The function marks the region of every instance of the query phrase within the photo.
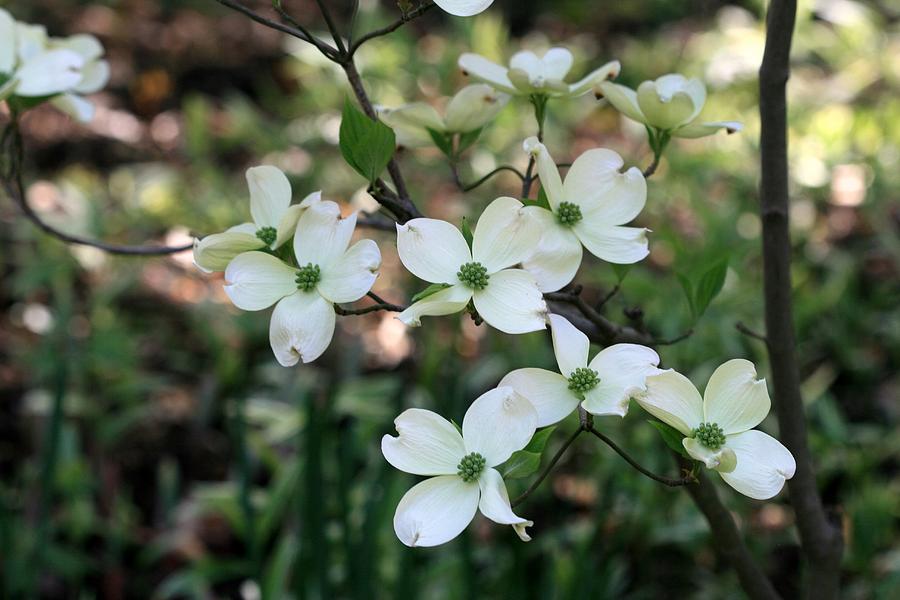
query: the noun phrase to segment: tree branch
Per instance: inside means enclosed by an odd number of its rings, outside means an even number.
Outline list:
[[[526,176],[516,168],[510,165],[502,165],[494,169],[474,182],[469,184],[463,184],[459,176],[459,173],[455,165],[451,164],[451,169],[456,185],[461,191],[466,192],[473,190],[479,187],[501,172],[507,171],[513,173],[523,182]]]
[[[17,204],[23,213],[33,224],[46,233],[68,244],[81,245],[97,248],[111,254],[148,256],[172,254],[189,250],[193,247],[193,242],[177,246],[140,246],[113,244],[68,233],[57,228],[43,220],[28,203],[25,194],[21,171],[23,159],[23,145],[16,115],[13,115],[9,123],[4,130],[2,141],[0,145],[0,155],[6,159],[6,164],[1,175],[3,188],[12,201]]]
[[[641,465],[624,450],[611,439],[591,425],[586,428],[588,432],[593,434],[623,458],[628,464],[641,473],[651,479],[670,487],[679,487],[687,485],[698,481],[692,470],[688,470],[689,472],[682,477],[678,478],[672,478],[659,475],[652,472]]]
[[[337,50],[313,35],[305,29],[299,26],[295,21],[291,20],[294,26],[288,26],[267,18],[251,10],[236,0],[214,0],[220,4],[243,14],[252,20],[265,26],[300,39],[313,45],[329,58],[333,60],[337,57]],[[280,14],[284,15],[279,3],[276,7]]]
[[[584,430],[581,426],[570,435],[570,436],[559,449],[535,480],[531,483],[527,489],[510,503],[510,507],[514,508],[526,499],[538,488],[569,447]]]
[[[343,316],[362,315],[379,311],[402,312],[406,307],[387,302],[371,291],[366,295],[377,303],[376,304],[357,309],[347,309],[335,303],[334,309],[337,314]]]
[[[762,220],[766,337],[772,375],[772,385],[781,439],[795,457],[796,473],[788,482],[791,501],[794,508],[807,566],[806,577],[807,597],[817,600],[836,599],[839,593],[843,544],[841,532],[828,518],[819,495],[807,439],[806,417],[801,394],[793,325],[790,264],[792,251],[789,228],[789,196],[788,187],[786,86],[790,71],[790,52],[796,15],[796,0],[771,0],[767,15],[767,33],[764,54],[759,74],[761,133],[760,137],[761,159],[760,207]]]
[[[357,52],[362,45],[373,39],[387,35],[398,29],[407,22],[411,21],[425,13],[435,5],[430,1],[413,10],[408,13],[404,14],[397,20],[388,26],[374,30],[362,36],[356,41],[351,44],[348,53],[351,57]]]

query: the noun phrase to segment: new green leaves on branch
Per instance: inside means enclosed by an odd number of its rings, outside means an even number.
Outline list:
[[[678,278],[687,299],[693,320],[695,321],[701,317],[711,302],[722,290],[727,272],[728,260],[723,258],[702,274],[695,286],[686,275],[679,274]]]
[[[372,184],[385,169],[394,152],[396,144],[395,134],[389,127],[368,117],[360,111],[347,98],[344,105],[339,137],[340,148],[345,161]]]

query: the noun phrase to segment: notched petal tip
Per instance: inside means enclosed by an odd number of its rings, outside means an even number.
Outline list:
[[[527,533],[526,528],[534,526],[534,522],[530,520],[521,523],[517,523],[512,525],[516,533],[522,542],[528,542],[532,540],[531,536]]]

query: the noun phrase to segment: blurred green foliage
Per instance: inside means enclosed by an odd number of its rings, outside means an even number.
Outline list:
[[[683,491],[665,489],[632,470],[606,449],[582,438],[520,513],[535,520],[532,543],[522,545],[508,529],[477,520],[461,538],[441,548],[410,550],[396,541],[391,527],[392,510],[413,479],[387,466],[378,444],[404,406],[426,407],[459,421],[469,402],[515,367],[553,365],[546,335],[506,336],[456,317],[432,319],[408,337],[387,315],[343,318],[329,353],[313,365],[282,370],[270,356],[265,315],[235,311],[223,297],[220,280],[201,276],[186,258],[137,260],[104,256],[41,236],[7,203],[0,205],[0,430],[0,549],[4,595],[21,598],[30,588],[44,597],[581,598],[735,597],[736,576],[713,553],[706,524]],[[20,1],[8,3],[19,19],[45,23],[55,32],[93,31],[103,39],[114,67],[96,122],[82,129],[41,108],[25,119],[33,205],[71,230],[119,241],[186,237],[187,231],[216,232],[247,218],[246,167],[274,163],[289,173],[297,200],[316,188],[357,208],[369,208],[364,182],[342,159],[337,143],[340,111],[348,91],[340,71],[308,47],[262,29],[210,2]],[[844,524],[846,598],[900,597],[898,437],[900,341],[900,20],[883,3],[825,0],[801,5],[789,88],[796,322],[814,454],[824,497]],[[703,78],[711,90],[705,117],[744,121],[742,134],[673,142],[649,187],[648,205],[638,222],[653,229],[650,258],[630,269],[603,312],[619,322],[638,319],[663,339],[694,327],[693,337],[661,350],[663,361],[701,382],[726,358],[747,356],[768,372],[761,343],[736,332],[736,321],[761,330],[762,305],[755,75],[763,46],[762,3],[638,1],[603,7],[577,0],[498,2],[485,15],[464,20],[433,14],[363,48],[358,57],[371,96],[384,106],[450,95],[465,83],[454,64],[464,50],[503,60],[518,49],[564,44],[576,53],[576,76],[614,57],[624,64],[620,80],[630,86],[672,70]],[[560,162],[596,145],[614,148],[632,165],[650,162],[644,130],[589,97],[550,103],[546,144]],[[722,494],[740,522],[750,546],[785,597],[797,596],[799,552],[786,492],[769,502],[752,502],[723,487]],[[405,151],[400,159],[422,212],[459,222],[518,186],[504,175],[464,197],[457,192],[438,150]],[[466,182],[503,163],[525,164],[520,142],[535,131],[529,105],[514,101],[463,158]],[[600,419],[598,425],[657,473],[675,471],[662,440],[636,407],[626,419]],[[676,273],[698,284],[713,266],[727,263],[722,292],[695,323]],[[400,303],[425,286],[401,274],[389,236],[375,233],[387,261],[376,291]],[[596,300],[615,286],[622,274],[588,256],[577,279]],[[389,21],[397,9],[367,1],[353,21],[358,33]],[[310,3],[285,3],[320,31]],[[547,445],[553,452],[576,423],[562,423]],[[58,440],[55,463],[48,460],[48,439]],[[512,496],[526,487],[528,479],[510,481]],[[776,434],[773,416],[762,427]]]

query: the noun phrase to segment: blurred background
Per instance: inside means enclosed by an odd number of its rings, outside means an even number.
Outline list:
[[[461,317],[431,318],[422,329],[408,330],[387,313],[340,318],[334,343],[316,364],[279,368],[268,345],[268,314],[234,310],[223,293],[221,276],[205,276],[193,267],[190,254],[144,259],[114,257],[43,236],[5,199],[0,205],[0,575],[3,597],[84,598],[740,598],[735,574],[713,552],[706,523],[683,491],[664,488],[636,473],[607,448],[582,437],[540,489],[517,510],[536,522],[529,545],[480,516],[459,539],[439,548],[410,550],[396,540],[390,521],[399,498],[416,480],[386,465],[378,445],[404,407],[428,407],[459,423],[469,403],[513,368],[554,365],[546,333],[510,337]],[[341,71],[310,48],[206,0],[14,0],[3,3],[19,20],[45,24],[54,35],[93,32],[106,46],[113,74],[92,122],[81,126],[45,106],[24,117],[29,202],[48,220],[72,232],[124,243],[177,243],[248,220],[245,168],[262,163],[278,165],[290,176],[296,201],[317,188],[349,210],[374,208],[363,181],[342,161],[337,143],[341,104],[348,91]],[[846,537],[845,597],[900,598],[900,402],[900,7],[891,1],[801,0],[789,87],[796,326],[813,453],[825,502],[842,516]],[[638,0],[597,5],[579,0],[499,0],[476,19],[451,18],[437,10],[363,49],[357,59],[374,102],[389,106],[422,99],[438,105],[466,83],[455,65],[460,52],[474,51],[504,63],[514,51],[565,45],[576,55],[574,78],[614,58],[622,62],[621,82],[631,86],[674,70],[706,81],[711,95],[703,117],[745,122],[743,134],[673,142],[650,186],[647,206],[637,222],[652,229],[650,258],[630,269],[604,312],[623,324],[637,315],[661,338],[694,328],[693,337],[660,350],[664,363],[689,375],[701,388],[714,368],[729,357],[748,357],[769,374],[763,346],[735,330],[737,320],[762,331],[756,71],[763,51],[763,2]],[[591,146],[613,147],[632,165],[651,161],[643,129],[589,96],[550,103],[546,143],[557,161],[569,161]],[[799,550],[786,492],[766,503],[745,499],[717,481],[751,548],[786,598],[797,597]],[[500,194],[517,194],[518,180],[502,176],[466,195],[459,194],[437,150],[405,150],[400,159],[418,206],[429,216],[460,222]],[[471,181],[501,163],[526,164],[520,143],[536,129],[527,102],[514,100],[462,161],[463,180]],[[599,426],[657,473],[676,473],[663,443],[638,409],[624,419],[598,418]],[[713,261],[727,257],[730,264],[723,292],[695,324],[675,274],[696,278]],[[425,285],[403,274],[391,234],[361,231],[380,242],[385,264],[374,291],[402,304]],[[592,301],[611,291],[623,275],[588,255],[578,277]],[[393,3],[361,0],[352,25],[357,35],[398,17]],[[314,2],[286,0],[284,5],[301,22],[322,33]],[[341,27],[349,27],[353,3],[335,0]],[[564,421],[548,444],[552,452],[576,425]],[[529,484],[523,479],[507,482],[514,497]],[[777,434],[773,415],[761,427]]]

